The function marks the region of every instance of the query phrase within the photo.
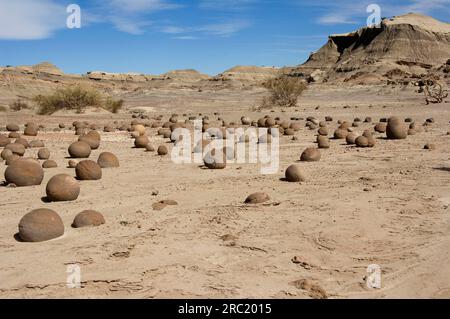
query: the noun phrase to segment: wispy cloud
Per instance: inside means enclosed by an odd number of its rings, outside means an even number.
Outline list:
[[[160,11],[178,9],[182,7],[181,5],[165,0],[95,0],[98,4],[97,8],[92,11],[110,12],[106,15],[97,15],[102,21],[98,21],[101,22],[112,23],[115,28],[120,31],[132,34],[143,34],[147,29],[147,27],[153,24],[151,17],[152,14]]]
[[[172,9],[181,7],[180,5],[173,3],[168,2],[164,0],[109,0],[108,5],[114,8],[118,9],[123,12],[134,13],[146,13],[154,11]]]
[[[244,29],[249,27],[251,25],[250,21],[244,20],[236,20],[234,21],[230,21],[221,23],[211,24],[205,25],[197,28],[198,32],[203,32],[209,35],[223,36],[226,37],[230,36]]]
[[[197,37],[193,36],[175,36],[177,37],[173,37],[173,39],[182,40],[194,40],[198,39]]]
[[[189,37],[208,36],[229,37],[242,30],[248,28],[253,24],[249,20],[241,19],[234,19],[221,22],[189,27],[169,26],[161,28],[161,31],[168,34],[176,34],[183,35],[184,38]],[[180,38],[183,36],[179,36],[176,38]]]
[[[52,0],[24,0],[18,1],[0,0],[0,39],[4,39],[11,40],[15,39],[20,40],[30,40],[43,39],[49,37],[56,31],[65,27],[67,18],[66,7],[59,4]]]
[[[338,1],[325,0],[316,2],[308,1],[303,1],[297,2],[302,6],[313,7],[323,12],[316,20],[317,23],[322,24],[359,24],[364,21],[369,16],[366,10],[368,5],[374,3],[380,6],[381,10],[381,15],[385,17],[404,14],[410,12],[429,14],[442,10],[450,12],[450,0],[407,0],[399,2],[395,2],[386,0],[379,0],[375,1],[371,0],[342,0]]]
[[[17,40],[25,40],[44,39],[52,36],[56,31],[66,28],[66,21],[68,14],[66,11],[66,5],[62,5],[62,0],[0,0],[0,39]],[[152,14],[159,11],[177,9],[183,6],[173,3],[168,0],[91,0],[88,6],[82,6],[82,25],[85,26],[89,24],[102,23],[107,23],[113,25],[118,31],[134,34],[143,34],[149,27],[153,25]]]
[[[198,6],[202,9],[216,10],[225,11],[230,11],[243,10],[250,9],[254,5],[260,2],[262,0],[201,0]]]

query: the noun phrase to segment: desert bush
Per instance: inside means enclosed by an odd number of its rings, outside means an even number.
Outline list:
[[[38,104],[39,108],[38,113],[42,115],[51,114],[59,110],[74,110],[78,113],[83,113],[86,107],[96,107],[103,108],[114,113],[117,113],[123,105],[123,100],[119,100],[117,101],[108,96],[104,96],[96,90],[91,88],[87,88],[80,86],[73,87],[69,87],[56,90],[53,94],[47,95],[39,95],[34,98],[34,101]]]
[[[263,99],[262,107],[271,105],[273,106],[292,107],[296,105],[298,99],[306,88],[305,82],[301,78],[283,75],[276,78],[271,79],[265,82],[263,85],[269,92],[271,94]]]
[[[15,111],[13,112],[19,111],[23,109],[29,109],[29,105],[25,102],[20,99],[17,99],[17,100],[11,103],[10,103],[9,107],[11,111]]]
[[[114,114],[118,113],[123,106],[124,101],[122,99],[118,100],[115,100],[110,97],[108,97],[105,102],[104,108]]]

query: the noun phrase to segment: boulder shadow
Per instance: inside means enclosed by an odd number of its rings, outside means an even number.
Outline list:
[[[18,242],[24,242],[21,238],[19,234],[20,233],[15,233],[13,236],[14,239]]]
[[[432,169],[437,170],[448,172],[450,172],[450,167],[436,167]]]
[[[43,196],[42,198],[41,196],[41,201],[44,203],[51,203],[52,201],[47,197],[49,196]]]

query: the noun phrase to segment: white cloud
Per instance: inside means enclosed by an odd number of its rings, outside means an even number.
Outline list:
[[[222,36],[227,37],[244,29],[249,27],[252,24],[246,20],[234,20],[236,21],[231,21],[220,23],[210,24],[202,26],[197,28],[197,31],[207,33],[205,34],[211,35]]]
[[[110,19],[113,24],[116,28],[117,30],[135,35],[143,34],[145,32],[145,28],[151,25],[152,23],[151,21],[147,21],[141,20],[137,21],[124,17],[117,16],[119,17],[111,17]]]
[[[164,10],[176,8],[180,6],[175,4],[168,2],[164,0],[111,0],[106,4],[115,9],[117,9],[123,12],[135,12],[133,13],[145,12],[147,13],[153,11]]]
[[[66,27],[66,20],[68,15],[66,12],[66,7],[59,4],[52,0],[22,0],[18,1],[4,0],[0,0],[0,39],[15,40],[28,40],[43,39],[48,37],[58,30]]]
[[[203,9],[216,10],[228,11],[243,10],[248,9],[253,5],[254,5],[260,1],[258,0],[201,0],[199,6],[199,7]]]
[[[173,37],[173,39],[184,40],[194,40],[198,39],[197,37],[193,36],[176,36],[178,37]]]
[[[394,3],[392,1],[384,0],[342,0],[338,1],[326,0],[321,1],[303,1],[299,2],[300,5],[318,8],[325,12],[325,13],[318,17],[317,22],[320,24],[355,24],[365,22],[369,14],[365,11],[368,5],[374,3],[381,7],[381,16],[386,17],[404,14],[411,12],[429,14],[443,10],[449,12],[450,0],[410,0]]]
[[[141,34],[145,33],[147,27],[153,23],[149,19],[149,15],[158,11],[168,10],[181,8],[183,6],[164,0],[95,0],[101,3],[99,8],[97,10],[104,12],[112,12],[108,15],[104,15],[102,22],[111,22],[117,30],[133,34]],[[98,17],[102,17],[102,15],[97,14]]]
[[[317,20],[320,24],[355,24],[356,22],[352,17],[342,14],[330,14],[322,16]]]
[[[170,34],[184,34],[184,37],[193,37],[192,33],[193,34],[207,35],[211,36],[228,37],[242,30],[251,26],[251,22],[247,20],[239,19],[241,20],[231,20],[223,22],[207,24],[198,26],[190,27],[186,27],[170,26],[161,28],[162,32]]]

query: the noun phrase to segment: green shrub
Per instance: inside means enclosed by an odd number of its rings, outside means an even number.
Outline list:
[[[267,81],[262,85],[269,91],[270,95],[263,100],[263,106],[273,106],[292,107],[296,105],[298,99],[306,88],[306,83],[298,77],[294,77],[285,75],[280,76]]]
[[[115,101],[110,97],[106,97],[94,89],[80,86],[75,86],[59,89],[57,89],[53,94],[47,95],[39,95],[34,98],[34,100],[39,106],[38,114],[45,115],[52,114],[60,110],[74,110],[78,113],[83,113],[87,107],[96,107],[103,108],[116,114],[123,105],[123,100]]]

